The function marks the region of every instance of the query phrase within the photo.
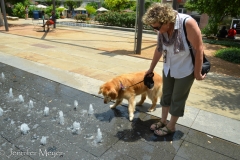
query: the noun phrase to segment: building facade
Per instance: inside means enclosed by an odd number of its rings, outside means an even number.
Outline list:
[[[162,3],[167,3],[171,5],[180,13],[185,13],[190,15],[196,20],[198,24],[201,29],[205,27],[208,23],[209,16],[207,14],[203,14],[201,15],[196,12],[187,11],[185,7],[184,9],[184,5],[186,1],[187,0],[162,0]]]

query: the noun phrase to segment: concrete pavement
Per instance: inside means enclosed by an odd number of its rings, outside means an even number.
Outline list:
[[[105,81],[117,75],[142,70],[146,70],[150,64],[150,59],[144,59],[132,54],[134,33],[125,31],[121,31],[84,27],[75,27],[57,26],[57,29],[47,33],[43,32],[37,32],[42,29],[33,30],[33,26],[26,26],[24,27],[15,27],[11,29],[9,33],[1,32],[0,51],[0,62],[23,70],[51,80],[83,91],[97,96],[99,86]],[[207,79],[201,82],[195,81],[187,103],[185,116],[179,119],[178,124],[197,130],[212,136],[217,137],[240,145],[239,134],[240,130],[238,126],[240,125],[240,98],[240,83],[239,78],[231,77],[213,73],[210,73]],[[154,47],[156,36],[148,34],[143,34],[143,49],[142,54],[146,54],[152,51]],[[146,113],[157,117],[161,116],[161,110],[159,105],[157,110],[151,113]],[[31,24],[31,20],[19,20],[10,23],[21,24]],[[149,105],[149,101],[141,108],[138,109],[145,112]],[[156,68],[157,72],[161,73],[162,65],[160,62]]]
[[[42,160],[56,159],[73,160],[85,159],[92,160],[98,159],[101,160],[137,160],[141,159],[148,160],[157,160],[162,159],[173,160],[197,160],[202,159],[217,160],[221,159],[228,160],[239,159],[240,153],[240,146],[205,133],[177,124],[177,129],[174,134],[162,137],[155,136],[152,131],[149,130],[149,126],[159,120],[159,118],[140,111],[135,111],[135,117],[131,123],[128,119],[127,107],[123,106],[119,106],[115,109],[109,109],[109,104],[102,103],[103,99],[94,95],[81,91],[81,88],[76,89],[40,76],[37,73],[41,69],[45,76],[52,70],[48,68],[38,68],[34,74],[2,63],[0,63],[0,73],[3,73],[5,78],[0,77],[1,86],[0,95],[0,102],[3,112],[0,118],[0,154],[1,160],[32,160]],[[20,128],[23,123],[28,124],[29,130],[26,134],[22,134]],[[74,122],[81,122],[77,135],[73,128]],[[46,105],[49,109],[49,113],[47,116],[42,113]],[[94,110],[94,114],[89,114],[89,107],[91,103]],[[59,112],[62,111],[64,119],[60,121]],[[80,82],[86,80],[84,76],[78,77]],[[41,141],[42,137],[46,137],[46,141],[43,145]],[[20,101],[19,95],[22,95],[24,101]],[[9,92],[9,88],[12,88],[11,98]],[[55,70],[51,75],[57,75]],[[79,102],[76,108],[75,101]],[[32,67],[29,63],[25,64]],[[24,65],[19,62],[18,65]],[[33,105],[30,105],[31,100]],[[59,74],[66,74],[62,72]]]

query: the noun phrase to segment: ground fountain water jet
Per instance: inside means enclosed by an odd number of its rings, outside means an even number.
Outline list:
[[[3,72],[1,73],[1,77],[4,81],[5,77],[5,76]]]
[[[40,141],[41,146],[42,145],[46,145],[47,141],[47,137],[43,136],[42,137]]]
[[[76,99],[74,102],[74,109],[75,111],[78,107],[78,101]]]
[[[75,134],[80,134],[81,130],[80,123],[75,121],[73,124],[73,126],[72,133]]]
[[[12,98],[13,98],[12,88],[10,88],[9,93],[9,97]]]
[[[103,142],[102,141],[102,133],[99,127],[97,131],[97,136],[95,138],[94,142],[95,144]]]
[[[62,125],[64,125],[64,121],[63,112],[61,111],[59,111],[59,123]]]
[[[48,116],[49,114],[49,107],[45,107],[44,112],[44,116]]]
[[[91,115],[95,112],[94,111],[92,104],[90,104],[89,107],[88,114]]]
[[[29,102],[29,107],[31,110],[34,106],[33,105],[33,101],[31,99]]]
[[[22,95],[19,95],[19,100],[20,102],[24,102],[24,99]]]
[[[20,127],[21,133],[25,135],[26,134],[27,134],[30,129],[26,123],[23,123]]]
[[[3,111],[1,107],[0,109],[0,116],[4,115],[3,114]]]

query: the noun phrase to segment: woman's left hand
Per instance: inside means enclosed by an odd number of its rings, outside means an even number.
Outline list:
[[[195,79],[198,80],[203,80],[206,76],[206,74],[202,75],[201,73],[197,74],[194,73]]]

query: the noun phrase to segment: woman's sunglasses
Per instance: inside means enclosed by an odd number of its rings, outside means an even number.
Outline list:
[[[162,25],[161,23],[160,26],[156,27],[154,27],[151,25],[150,25],[154,30],[158,30],[159,31],[161,29]]]

